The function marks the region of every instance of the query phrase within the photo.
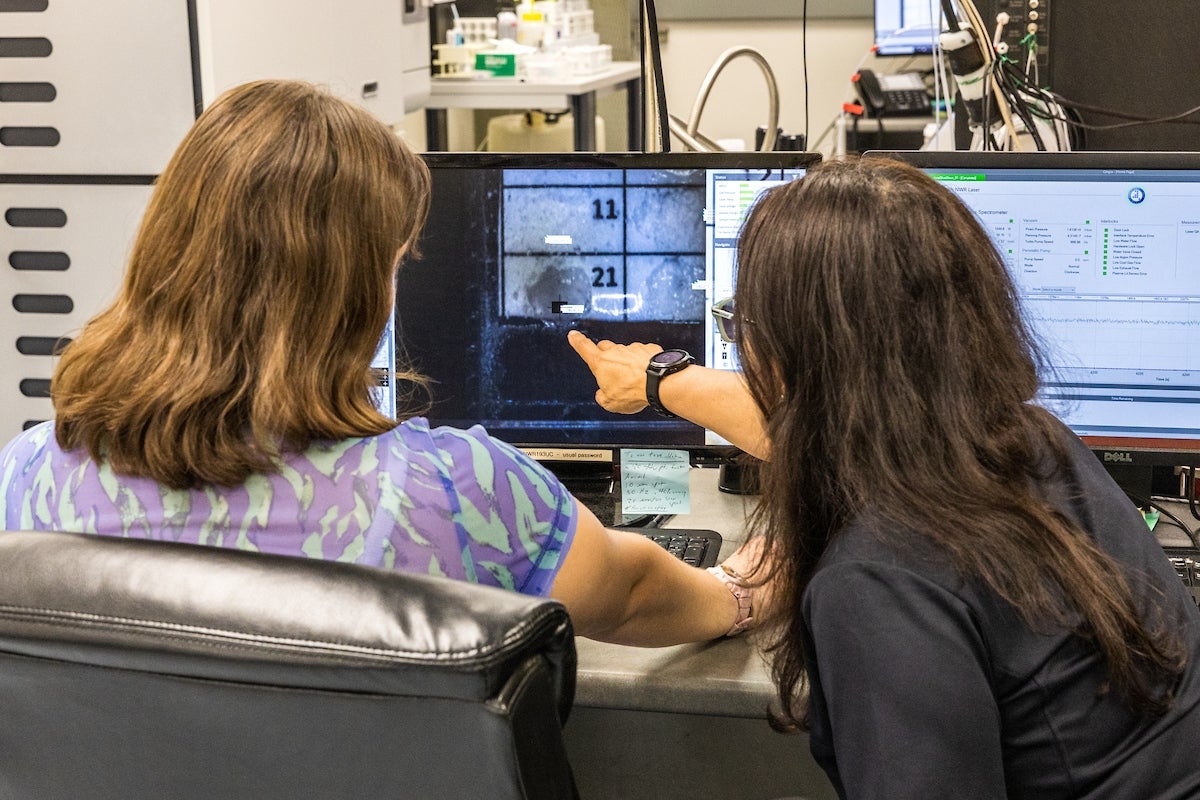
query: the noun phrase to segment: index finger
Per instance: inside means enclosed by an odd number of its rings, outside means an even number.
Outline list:
[[[586,364],[591,367],[594,359],[599,355],[600,351],[597,345],[585,335],[577,330],[570,330],[567,336],[569,344]]]

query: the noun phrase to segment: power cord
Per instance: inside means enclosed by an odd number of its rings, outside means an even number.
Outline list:
[[[643,108],[644,133],[643,150],[647,152],[670,152],[669,124],[662,65],[658,23],[654,0],[641,0],[640,7],[642,44],[641,49],[641,69],[645,94]]]
[[[991,48],[983,46],[982,35],[985,27],[973,0],[958,0],[965,22],[961,25],[954,12],[954,0],[941,0],[948,30],[941,36],[941,48],[947,55],[976,134],[976,144],[986,149],[1008,146],[1020,150],[1014,116],[1037,149],[1081,149],[1086,145],[1084,132],[1124,129],[1156,124],[1199,124],[1200,106],[1161,116],[1148,116],[1077,102],[1040,86],[1037,35],[1031,32],[1020,39],[1024,48],[1024,63],[1019,66],[1000,39],[1009,19],[1005,12],[998,13]],[[1007,139],[997,140],[993,114],[993,102],[1004,123]],[[1111,123],[1085,122],[1080,112],[1110,117],[1123,121]],[[963,50],[973,44],[979,45],[978,61],[971,49]]]
[[[804,148],[809,150],[810,116],[809,101],[810,97],[809,84],[808,53],[807,42],[808,0],[803,0],[802,9],[802,66],[804,78]]]
[[[1067,124],[1076,126],[1088,130],[1109,130],[1143,126],[1145,125],[1174,123],[1187,124],[1200,124],[1200,120],[1187,120],[1186,118],[1200,113],[1200,105],[1171,116],[1152,118],[1146,118],[1114,112],[1095,112],[1131,119],[1127,122],[1108,124],[1088,124],[1081,121],[1062,120]],[[1082,108],[1089,111],[1089,107],[1060,98],[1056,101],[1061,105],[1070,105],[1075,108]]]
[[[779,104],[778,84],[770,64],[761,52],[748,46],[734,46],[720,54],[702,81],[690,114],[686,123],[673,115],[668,115],[669,130],[694,151],[718,151],[723,150],[717,143],[699,133],[699,122],[710,93],[717,79],[725,67],[737,58],[749,58],[761,69],[767,85],[769,106],[768,118],[761,150],[766,151],[773,150],[778,136]]]
[[[1193,466],[1188,466],[1188,487],[1186,492],[1189,508],[1193,517],[1200,521],[1200,512],[1197,508],[1196,493],[1196,468]]]

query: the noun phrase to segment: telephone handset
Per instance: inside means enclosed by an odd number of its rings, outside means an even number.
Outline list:
[[[870,116],[877,117],[920,115],[932,113],[932,104],[924,80],[919,72],[909,72],[890,74],[877,74],[869,70],[860,70],[852,79],[861,98]]]

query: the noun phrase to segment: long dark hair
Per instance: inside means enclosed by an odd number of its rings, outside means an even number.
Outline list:
[[[1021,317],[1019,299],[1001,256],[973,214],[948,190],[915,168],[886,159],[822,163],[801,180],[772,190],[752,209],[741,234],[736,299],[745,378],[765,418],[773,456],[763,471],[762,499],[754,523],[764,538],[780,603],[773,654],[785,725],[802,726],[805,661],[801,632],[801,597],[829,543],[853,518],[881,512],[897,530],[918,531],[967,579],[981,581],[1000,595],[1033,627],[1058,626],[1093,640],[1109,667],[1108,685],[1136,709],[1162,712],[1171,701],[1160,680],[1182,670],[1182,649],[1168,629],[1147,630],[1137,615],[1126,575],[1084,532],[1037,495],[1038,453],[1048,443],[1059,466],[1066,460],[1053,418],[1030,402],[1038,389],[1039,347]],[[939,510],[950,505],[974,520],[969,529],[947,520]]]

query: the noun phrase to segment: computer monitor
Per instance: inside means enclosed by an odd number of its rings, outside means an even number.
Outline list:
[[[920,54],[931,54],[940,29],[940,0],[874,0],[874,39],[876,56],[910,56]]]
[[[917,165],[952,189],[976,214],[1006,258],[1022,298],[1026,316],[1046,348],[1050,363],[1039,398],[1083,439],[1130,493],[1148,500],[1153,468],[1200,465],[1200,153],[997,153],[931,152],[883,154]]]
[[[701,365],[736,369],[736,353],[718,336],[709,310],[715,301],[732,295],[737,236],[746,210],[761,191],[802,175],[819,154],[777,153],[549,154],[430,153],[424,156],[432,174],[432,206],[415,257],[401,264],[396,287],[396,358],[431,379],[430,423],[463,426],[481,423],[492,435],[525,448],[549,463],[585,450],[642,447],[686,448],[700,464],[730,449],[719,437],[685,420],[667,418],[649,410],[633,415],[613,414],[597,406],[595,379],[567,343],[566,332],[576,328],[594,339],[649,342],[690,351]]]

